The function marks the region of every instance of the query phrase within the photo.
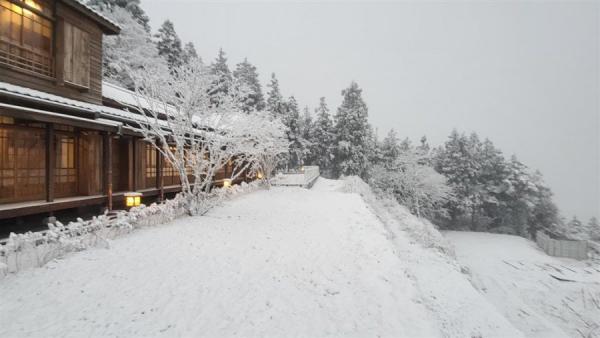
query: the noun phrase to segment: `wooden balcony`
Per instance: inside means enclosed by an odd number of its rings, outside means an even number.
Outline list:
[[[54,63],[51,57],[22,46],[13,43],[2,39],[0,39],[0,65],[8,66],[14,69],[47,77],[54,77]]]

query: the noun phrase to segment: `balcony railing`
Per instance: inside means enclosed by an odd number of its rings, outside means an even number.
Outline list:
[[[6,65],[23,70],[50,77],[54,77],[53,61],[51,57],[32,50],[4,40],[0,40],[0,65]]]

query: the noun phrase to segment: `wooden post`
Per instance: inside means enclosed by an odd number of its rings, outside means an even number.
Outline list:
[[[104,143],[103,161],[104,185],[104,192],[107,197],[107,208],[109,211],[112,210],[113,205],[112,194],[113,190],[112,183],[112,143],[111,134],[108,132],[106,132],[103,137]]]
[[[157,186],[159,190],[159,201],[163,201],[164,199],[164,188],[163,167],[163,161],[164,161],[163,157],[161,153],[157,148],[156,150],[157,156],[156,154],[157,162],[156,164],[157,168]]]
[[[138,139],[136,138],[132,138],[132,148],[133,152],[132,153],[133,163],[132,167],[133,173],[132,171],[133,183],[133,191],[137,191],[141,188],[140,176],[145,169],[141,163],[141,156]]]
[[[135,183],[135,174],[134,165],[135,161],[134,144],[135,140],[132,138],[128,138],[127,146],[128,148],[127,152],[128,160],[127,166],[128,170],[128,188],[126,188],[130,191],[134,191],[136,190]]]
[[[45,164],[46,168],[45,172],[46,176],[46,202],[54,202],[54,190],[55,168],[56,152],[55,145],[54,126],[51,122],[46,125],[46,159]]]

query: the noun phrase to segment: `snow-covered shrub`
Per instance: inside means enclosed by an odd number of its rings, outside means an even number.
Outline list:
[[[409,212],[407,208],[399,204],[393,196],[382,193],[376,195],[373,191],[370,186],[357,176],[344,177],[344,185],[341,191],[351,193],[358,193],[386,227],[393,227],[407,232],[413,239],[426,248],[434,248],[445,254],[454,257],[455,254],[452,246],[441,234],[432,223],[425,219],[417,217]]]

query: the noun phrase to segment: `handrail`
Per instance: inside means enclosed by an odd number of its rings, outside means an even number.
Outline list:
[[[31,49],[2,39],[0,39],[0,64],[6,65],[29,71],[50,77],[54,77],[53,61],[52,57],[47,55],[42,54]],[[25,57],[20,54],[30,54],[34,57]],[[17,49],[17,54],[12,50]],[[36,61],[35,58],[37,58],[42,61]]]

